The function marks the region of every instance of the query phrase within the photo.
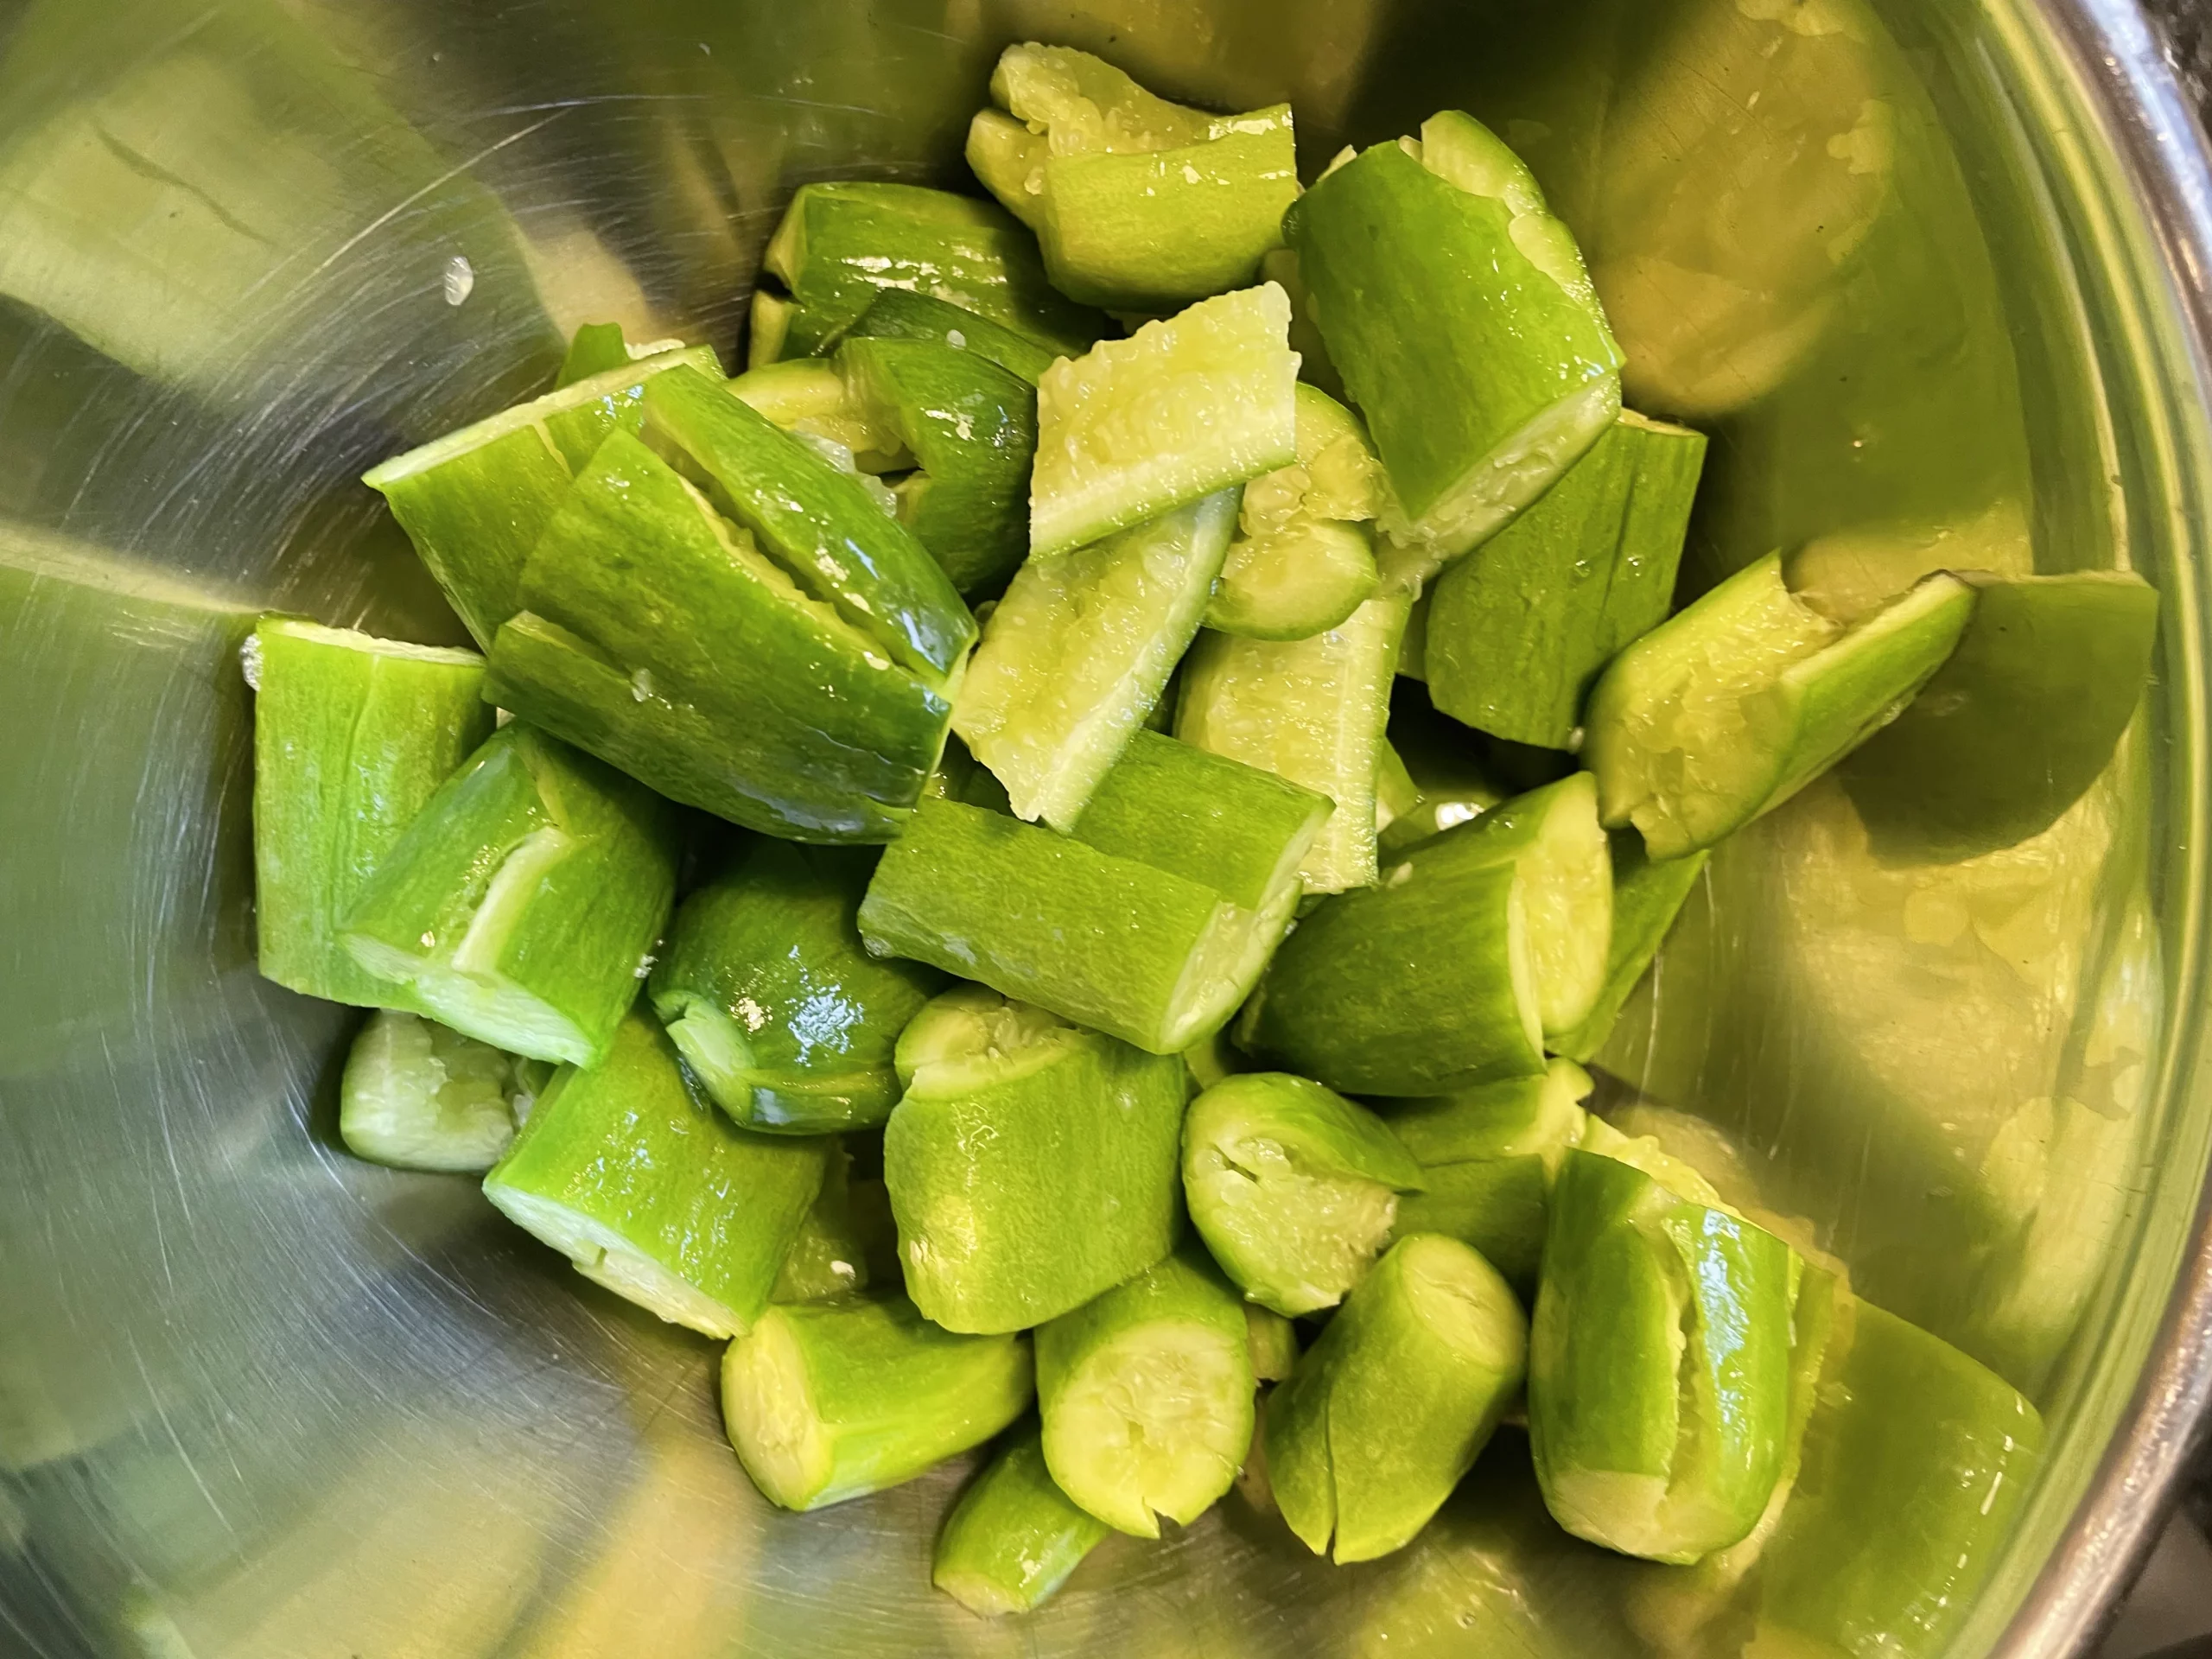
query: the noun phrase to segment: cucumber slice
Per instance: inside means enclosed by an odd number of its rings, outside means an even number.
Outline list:
[[[1639,1169],[1610,1157],[1569,1151],[1554,1188],[1531,1345],[1528,1400],[1532,1448],[1548,1510],[1568,1532],[1626,1554],[1682,1565],[1739,1541],[1759,1520],[1780,1478],[1788,1427],[1792,1311],[1800,1280],[1797,1257],[1780,1239],[1725,1211],[1680,1198]]]
[[[1286,1316],[1300,1316],[1337,1305],[1364,1274],[1390,1235],[1399,1194],[1421,1185],[1420,1167],[1379,1118],[1316,1083],[1282,1073],[1252,1073],[1230,1078],[1208,1090],[1192,1103],[1183,1128],[1181,1174],[1192,1223],[1216,1261],[1250,1300]]]
[[[1421,138],[1377,145],[1325,175],[1286,221],[1319,327],[1352,399],[1365,414],[1396,498],[1383,512],[1385,580],[1415,593],[1428,576],[1508,524],[1595,442],[1618,413],[1620,356],[1567,228],[1548,211],[1532,175],[1501,142],[1465,114],[1445,111],[1424,124]]]
[[[423,806],[492,729],[493,712],[484,701],[485,661],[474,652],[400,644],[295,620],[268,616],[260,620],[247,647],[249,677],[255,688],[253,821],[257,966],[263,976],[296,992],[359,1007],[407,1001],[404,991],[361,968],[339,939],[339,922],[375,868]]]
[[[1248,1346],[1255,1380],[1259,1384],[1281,1381],[1291,1374],[1300,1353],[1296,1328],[1288,1318],[1249,1300],[1245,1306],[1248,1325]]]
[[[854,469],[871,474],[900,471],[915,465],[900,430],[877,409],[851,396],[844,378],[832,362],[817,359],[794,359],[753,369],[727,384],[726,391],[785,430],[813,442],[835,466],[840,454],[850,458]]]
[[[925,1315],[950,1331],[985,1332],[1025,1330],[1065,1313],[1160,1260],[1174,1244],[1179,1222],[1176,1154],[1186,1094],[1180,1058],[1145,1054],[1110,1038],[1036,1016],[978,986],[950,991],[923,1020],[966,1034],[966,1044],[947,1034],[911,1052],[912,1079],[887,1128],[883,1158],[907,1290]]]
[[[975,311],[1062,355],[1081,352],[1105,329],[1103,316],[1073,303],[1050,287],[1036,244],[1021,226],[993,203],[919,187],[868,181],[811,183],[798,188],[764,253],[764,272],[783,287],[765,339],[756,302],[752,363],[823,353],[862,315],[880,291],[910,289]]]
[[[690,1093],[673,1048],[651,1018],[635,1012],[622,1022],[606,1062],[591,1071],[564,1067],[540,1095],[510,1150],[484,1180],[485,1195],[512,1221],[570,1259],[580,1273],[664,1319],[715,1337],[736,1336],[761,1316],[785,1258],[823,1181],[825,1143],[747,1135]]]
[[[1053,365],[1039,379],[1038,453],[1031,486],[1031,550],[1035,557],[1048,558],[1164,515],[1217,492],[1293,463],[1296,457],[1294,395],[1297,360],[1287,346],[1288,303],[1281,289],[1266,284],[1200,302],[1167,321],[1147,323],[1127,340],[1102,341],[1084,355]]]
[[[495,644],[485,696],[615,765],[667,796],[785,838],[822,842],[884,840],[893,835],[936,765],[951,709],[944,690],[890,662],[875,641],[804,594],[670,466],[626,433],[608,437],[533,554],[522,588],[528,611],[504,626]]]
[[[1707,846],[1786,800],[1899,713],[1951,653],[1974,612],[1974,589],[1948,574],[1932,575],[1871,617],[1847,629],[1814,610],[1789,591],[1779,555],[1770,555],[1738,573],[1613,659],[1590,698],[1584,756],[1598,779],[1604,820],[1610,828],[1634,822],[1654,859],[1672,859]]]
[[[1263,1444],[1277,1503],[1292,1530],[1309,1548],[1344,1564],[1375,1559],[1407,1545],[1435,1513],[1472,1465],[1520,1387],[1528,1365],[1528,1324],[1509,1287],[1480,1255],[1456,1240],[1425,1234],[1394,1244],[1268,1402]]]
[[[1298,459],[1292,466],[1252,480],[1243,494],[1238,538],[1232,543],[1205,620],[1214,631],[1265,639],[1300,639],[1340,625],[1373,593],[1377,583],[1370,534],[1362,522],[1374,518],[1380,499],[1379,470],[1357,417],[1325,394],[1302,383],[1295,390]]]
[[[1159,1537],[1161,1517],[1187,1526],[1230,1488],[1249,1448],[1254,1427],[1254,1381],[1243,1306],[1204,1254],[1187,1243],[1154,1268],[1036,1331],[1037,1380],[1046,1461],[1055,1482],[1079,1506],[1117,1530],[1146,1538]]]
[[[1056,354],[1015,332],[973,312],[925,295],[901,289],[887,289],[880,293],[845,336],[847,340],[871,338],[931,340],[972,353],[1034,387],[1046,369],[1054,361]]]
[[[1605,1044],[1630,996],[1649,968],[1676,917],[1703,875],[1709,853],[1701,850],[1674,860],[1653,861],[1634,831],[1617,831],[1611,836],[1612,923],[1603,987],[1583,1020],[1571,1027],[1548,1034],[1551,1051],[1575,1061],[1589,1062]]]
[[[928,1322],[906,1297],[891,1292],[874,1292],[830,1301],[771,1307],[726,1351],[721,1367],[722,1409],[728,1440],[761,1494],[787,1510],[813,1510],[901,1484],[995,1436],[1027,1410],[1034,1395],[1029,1345],[1016,1336],[956,1336]]]
[[[1977,594],[1974,613],[1953,654],[1902,715],[1846,758],[1839,772],[1879,856],[1897,862],[1954,862],[2018,843],[2050,828],[2104,771],[2140,701],[2157,638],[2158,593],[2132,572],[2088,572],[2060,576],[1965,576]]]
[[[879,959],[864,950],[856,912],[874,867],[874,855],[858,849],[804,848],[764,839],[743,849],[726,871],[684,899],[649,983],[652,1007],[706,1091],[739,1122],[762,1130],[814,1134],[870,1127],[887,1120],[900,1092],[892,1058],[899,1032],[944,982],[922,964]]]
[[[975,755],[1005,785],[1016,815],[1064,829],[1071,826],[1161,693],[1195,634],[1234,527],[1237,499],[1224,491],[1140,527],[1062,557],[1030,559],[1018,572],[987,624],[956,709],[954,727]]]
[[[584,468],[606,435],[617,431],[636,432],[643,423],[642,390],[651,379],[672,369],[689,366],[719,379],[720,366],[710,347],[698,346],[665,353],[594,376],[452,433],[383,463],[363,476],[363,482],[379,492],[474,639],[488,649],[500,625],[522,608],[519,583],[532,550],[568,496],[573,474]]]
[[[897,1274],[895,1229],[883,1182],[854,1178],[850,1154],[833,1142],[828,1154],[823,1185],[799,1229],[779,1272],[770,1299],[779,1304],[830,1300],[868,1287],[874,1281]]]
[[[361,1158],[395,1167],[455,1173],[484,1173],[502,1156],[548,1074],[541,1063],[524,1060],[404,1010],[382,1009],[373,1012],[349,1049],[340,1088],[340,1132],[349,1150]]]
[[[1707,442],[1703,435],[1625,412],[1551,490],[1485,544],[1481,558],[1456,563],[1436,583],[1425,632],[1425,677],[1435,707],[1460,721],[1506,740],[1554,749],[1573,749],[1585,698],[1599,672],[1618,651],[1662,622],[1668,613]]]
[[[413,1001],[453,1029],[512,1052],[591,1067],[605,1059],[671,907],[683,823],[673,807],[628,778],[518,721],[496,731],[429,802],[378,865],[341,921],[340,939],[364,969],[404,987]]]
[[[1375,795],[1397,645],[1407,620],[1407,601],[1398,595],[1367,601],[1341,626],[1304,640],[1272,643],[1211,632],[1201,637],[1185,665],[1176,717],[1177,736],[1188,744],[1262,768],[1328,796],[1337,805],[1300,868],[1309,892],[1335,893],[1373,883],[1376,869]]]
[[[955,1505],[938,1538],[932,1562],[932,1582],[969,1610],[988,1618],[1033,1610],[1054,1595],[1090,1551],[1108,1536],[1111,1529],[1068,1499],[1053,1482],[1044,1459],[1040,1427],[1033,1424],[1013,1435]]]

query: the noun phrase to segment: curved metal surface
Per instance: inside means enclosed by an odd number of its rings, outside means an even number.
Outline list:
[[[1786,543],[1886,579],[1942,563],[2143,569],[2167,597],[2162,675],[2134,737],[2085,804],[2024,849],[1933,871],[1879,867],[1835,792],[1815,790],[1728,850],[1606,1067],[1621,1084],[1734,1143],[1770,1205],[1801,1215],[1868,1294],[1970,1351],[2037,1397],[2053,1427],[2046,1473],[1979,1601],[1937,1620],[1959,1650],[2056,1656],[2080,1647],[2134,1559],[2207,1389],[2212,1092],[2199,1077],[2205,912],[2206,597],[2196,526],[2212,520],[2205,158],[2152,43],[2122,0],[1578,0],[1549,7],[1400,0],[878,0],[790,6],[694,0],[20,0],[0,17],[0,1647],[67,1655],[1447,1654],[1508,1599],[1542,1652],[1642,1652],[1633,1570],[1529,1528],[1525,1488],[1491,1463],[1432,1539],[1399,1561],[1340,1572],[1315,1563],[1243,1496],[1160,1548],[1114,1540],[1045,1614],[1011,1627],[976,1621],[927,1588],[927,1541],[963,1471],[810,1517],[767,1511],[719,1439],[707,1346],[578,1281],[460,1183],[355,1163],[334,1137],[335,1060],[352,1021],[253,975],[246,840],[250,708],[232,652],[264,605],[438,643],[459,631],[358,473],[396,447],[535,385],[579,321],[734,345],[759,246],[797,182],[855,171],[946,181],[996,49],[1031,35],[1105,50],[1166,92],[1240,107],[1294,100],[1306,166],[1464,103],[1521,147],[1581,237],[1630,356],[1630,401],[1715,434],[1694,557],[1708,575]]]

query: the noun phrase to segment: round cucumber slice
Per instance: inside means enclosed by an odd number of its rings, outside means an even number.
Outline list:
[[[1302,383],[1296,390],[1297,461],[1250,482],[1243,495],[1238,538],[1232,543],[1205,621],[1215,631],[1266,639],[1300,639],[1343,623],[1377,585],[1370,533],[1361,524],[1374,518],[1382,498],[1381,473],[1358,419],[1326,394]]]

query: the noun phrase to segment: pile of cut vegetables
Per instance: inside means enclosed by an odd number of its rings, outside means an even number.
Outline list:
[[[1716,844],[1835,766],[1872,835],[1905,856],[1956,858],[2044,828],[2101,770],[2133,712],[2151,651],[2156,596],[2133,576],[1932,573],[1900,592],[1837,597],[1772,555],[1672,609],[1706,438],[1620,407],[1621,356],[1573,238],[1515,154],[1465,113],[1338,158],[1301,192],[1287,105],[1223,117],[1163,101],[1084,53],[1026,44],[1003,54],[967,153],[994,201],[891,182],[806,184],[769,244],[738,378],[706,346],[582,329],[554,389],[370,473],[480,650],[420,647],[271,615],[252,641],[260,967],[283,986],[373,1010],[346,1065],[340,1128],[355,1153],[397,1166],[477,1173],[498,1209],[615,1294],[718,1340],[728,1439],[766,1498],[800,1511],[873,1493],[998,1438],[942,1528],[935,1581],[979,1613],[1033,1608],[1106,1536],[1189,1524],[1236,1487],[1338,1563],[1397,1551],[1434,1515],[1503,1421],[1526,1430],[1548,1509],[1579,1538],[1740,1586],[1760,1553],[1879,1522],[1796,1486],[1815,1452],[1948,1459],[1916,1525],[1939,1554],[2022,1486],[2041,1439],[2033,1408],[1966,1356],[1853,1296],[1844,1266],[1722,1175],[1592,1109],[1592,1062]],[[1982,758],[2055,656],[2095,662],[2101,691],[2048,713],[2064,737],[2024,800]]]

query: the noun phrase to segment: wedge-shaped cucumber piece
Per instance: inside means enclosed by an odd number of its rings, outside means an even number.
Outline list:
[[[1626,1554],[1676,1564],[1694,1562],[1746,1536],[1764,1510],[1783,1470],[1788,1414],[1792,1309],[1800,1280],[1796,1254],[1772,1235],[1723,1211],[1680,1197],[1643,1171],[1614,1158],[1575,1149],[1567,1154],[1554,1192],[1531,1346],[1529,1403],[1532,1448],[1548,1509],[1570,1533]]]
[[[255,687],[253,818],[258,968],[263,976],[294,991],[362,1007],[408,1001],[404,990],[362,969],[340,941],[340,921],[372,872],[424,804],[492,729],[493,711],[483,701],[485,660],[471,652],[410,645],[292,619],[263,618],[246,647],[249,681]]]
[[[2088,572],[2060,576],[1964,576],[1976,594],[1974,613],[1956,649],[1904,714],[1845,759],[1840,774],[1879,855],[1892,861],[1953,862],[2018,843],[2050,828],[2105,769],[2141,699],[2157,639],[2158,592],[2133,573]]]
[[[753,369],[726,384],[727,394],[741,400],[780,429],[807,442],[836,469],[874,474],[904,471],[914,464],[903,436],[881,410],[855,398],[834,361],[808,358],[780,361]],[[864,483],[871,504],[880,509],[883,498]]]
[[[576,382],[389,460],[365,475],[363,481],[380,493],[474,638],[488,649],[500,625],[522,608],[519,584],[531,552],[568,496],[572,476],[584,467],[606,436],[618,429],[635,433],[643,423],[642,387],[668,370],[687,366],[719,379],[720,366],[710,346],[671,350]]]
[[[1291,1375],[1300,1351],[1296,1328],[1288,1318],[1249,1300],[1246,1305],[1249,1346],[1255,1381],[1261,1383],[1278,1382]]]
[[[1528,1324],[1509,1286],[1477,1252],[1453,1238],[1420,1234],[1391,1247],[1268,1402],[1263,1443],[1276,1502],[1291,1529],[1309,1548],[1344,1564],[1376,1559],[1406,1545],[1433,1516],[1474,1461],[1520,1388],[1528,1363]]]
[[[1035,242],[1017,221],[991,202],[910,185],[867,181],[805,184],[796,193],[764,254],[764,272],[782,291],[765,285],[756,296],[749,360],[752,365],[823,353],[863,314],[880,290],[908,289],[976,312],[1060,354],[1081,352],[1106,327],[1103,316],[1072,302],[1050,287]]]
[[[951,708],[943,683],[899,666],[877,641],[809,595],[666,462],[634,437],[618,432],[607,440],[533,553],[523,581],[525,612],[505,624],[494,645],[486,696],[637,777],[663,794],[785,838],[819,842],[886,840],[893,835],[937,763]]]
[[[1179,1220],[1176,1154],[1187,1089],[1180,1057],[1147,1054],[1112,1038],[1080,1029],[979,987],[961,987],[923,1008],[899,1046],[907,1087],[887,1128],[883,1158],[908,1293],[928,1318],[951,1331],[986,1332],[1026,1330],[1070,1311],[1160,1260],[1174,1244]]]
[[[1707,443],[1704,435],[1624,411],[1587,454],[1535,504],[1484,544],[1480,556],[1455,563],[1436,583],[1426,624],[1424,664],[1431,699],[1442,712],[1499,738],[1551,749],[1571,749],[1587,693],[1601,670],[1621,649],[1662,622],[1668,613]]]
[[[1586,1064],[1604,1046],[1631,993],[1645,975],[1677,916],[1702,877],[1709,854],[1704,850],[1665,861],[1652,860],[1636,831],[1618,830],[1611,835],[1612,923],[1603,987],[1584,1019],[1571,1027],[1548,1034],[1551,1052]]]
[[[954,728],[975,755],[1005,785],[1016,816],[1066,829],[1077,820],[1093,791],[1157,702],[1196,632],[1235,527],[1237,498],[1225,491],[1071,554],[1030,560],[1021,567],[988,621],[957,703]]]
[[[1898,715],[1951,653],[1973,615],[1975,590],[1955,576],[1939,572],[1849,628],[1815,610],[1789,590],[1780,555],[1770,555],[1738,572],[1618,656],[1601,677],[1587,705],[1584,758],[1599,779],[1601,814],[1609,828],[1635,823],[1653,859],[1672,859],[1710,845],[1789,798]]]
[[[1187,1243],[1147,1271],[1037,1330],[1037,1372],[1045,1459],[1056,1484],[1077,1504],[1118,1531],[1157,1538],[1161,1517],[1187,1526],[1230,1488],[1249,1452],[1254,1428],[1254,1391],[1248,1323],[1237,1295],[1201,1250]]]
[[[652,1005],[707,1092],[741,1124],[764,1130],[812,1135],[871,1127],[887,1119],[900,1092],[892,1058],[899,1033],[944,982],[921,963],[880,959],[865,950],[858,931],[857,909],[874,868],[874,855],[861,849],[809,848],[762,839],[740,850],[726,870],[684,899],[649,982]]]
[[[348,1149],[364,1159],[397,1167],[454,1173],[484,1173],[503,1155],[552,1071],[549,1065],[505,1052],[411,1013],[382,1008],[372,1014],[349,1050],[340,1087],[340,1130]]]
[[[1401,1194],[1421,1185],[1420,1168],[1379,1117],[1317,1084],[1288,1074],[1260,1072],[1233,1077],[1205,1090],[1192,1104],[1182,1131],[1183,1185],[1193,1224],[1215,1259],[1250,1301],[1289,1317],[1335,1306],[1362,1279],[1389,1236]]]
[[[880,1179],[854,1176],[850,1154],[833,1141],[827,1151],[823,1183],[785,1257],[771,1295],[777,1304],[821,1301],[845,1296],[897,1274],[895,1231],[885,1185]]]
[[[1320,332],[1351,399],[1365,415],[1396,499],[1380,521],[1389,543],[1384,577],[1415,592],[1427,576],[1496,532],[1540,495],[1599,438],[1618,413],[1620,357],[1570,232],[1548,209],[1532,175],[1503,143],[1465,113],[1443,111],[1423,124],[1421,137],[1376,145],[1327,173],[1294,209],[1285,225]]]
[[[496,731],[430,800],[384,858],[341,921],[340,938],[363,968],[404,988],[407,999],[454,1029],[513,1052],[591,1067],[605,1058],[672,905],[683,820],[672,806],[632,780],[518,721]]]
[[[1402,596],[1379,596],[1361,604],[1344,623],[1306,639],[1276,643],[1208,632],[1193,648],[1183,677],[1176,713],[1176,735],[1186,743],[1268,771],[1327,796],[1336,806],[1300,870],[1309,892],[1336,893],[1371,884],[1376,876],[1376,782],[1382,755],[1396,651],[1406,624],[1408,604]]]
[[[721,1367],[722,1408],[728,1436],[755,1486],[772,1502],[792,1510],[813,1510],[901,1484],[996,1435],[1026,1411],[1035,1395],[1029,1344],[1018,1336],[957,1336],[928,1322],[906,1297],[893,1292],[874,1292],[828,1301],[771,1307],[726,1351]]]
[[[1031,551],[1046,559],[1156,518],[1296,461],[1295,398],[1297,358],[1287,347],[1288,303],[1280,287],[1265,284],[1198,302],[1170,319],[1147,323],[1126,340],[1102,341],[1084,356],[1056,363],[1039,378],[1038,452],[1031,484]]]
[[[1054,1595],[1085,1556],[1112,1530],[1069,1499],[1054,1483],[1045,1462],[1040,1427],[1033,1423],[1017,1431],[995,1454],[989,1465],[961,1496],[938,1535],[932,1561],[932,1583],[970,1611],[987,1618],[1031,1611]]]
[[[1016,376],[1033,388],[1058,354],[1018,332],[962,307],[910,290],[886,289],[879,293],[844,336],[847,340],[867,338],[934,341],[971,353]]]
[[[1252,480],[1243,494],[1238,537],[1232,543],[1205,622],[1211,630],[1264,639],[1300,639],[1342,624],[1375,590],[1377,582],[1370,528],[1381,501],[1381,474],[1363,426],[1351,410],[1309,385],[1295,388],[1297,459],[1291,466]]]
[[[751,1135],[734,1127],[689,1088],[672,1046],[650,1016],[635,1012],[622,1022],[608,1058],[591,1071],[564,1066],[542,1092],[512,1147],[484,1180],[485,1193],[509,1218],[569,1257],[580,1273],[666,1319],[719,1338],[737,1335],[762,1314],[785,1260],[823,1181],[826,1143]]]
[[[1572,1062],[1554,1058],[1541,1076],[1514,1078],[1397,1106],[1389,1114],[1388,1125],[1418,1165],[1423,1186],[1399,1201],[1395,1236],[1430,1231],[1451,1236],[1475,1248],[1526,1297],[1535,1292],[1548,1226],[1551,1192],[1567,1151],[1581,1142],[1588,1119],[1582,1104],[1593,1087],[1589,1076]]]
[[[873,419],[897,433],[919,469],[895,486],[899,516],[962,593],[996,593],[1021,563],[1027,550],[1027,490],[1036,442],[1036,395],[1033,386],[972,350],[925,340],[849,338],[836,359],[855,403],[873,411]]]

